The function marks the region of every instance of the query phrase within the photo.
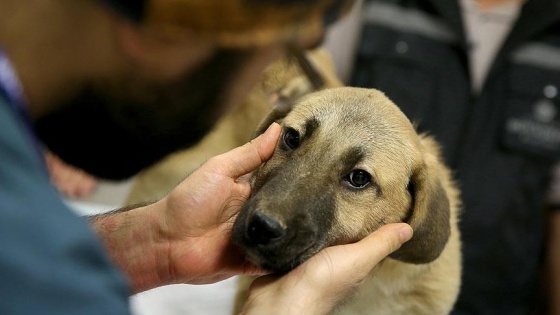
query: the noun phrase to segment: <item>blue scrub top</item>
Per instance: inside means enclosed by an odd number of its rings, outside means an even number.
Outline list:
[[[39,156],[24,121],[7,100],[0,95],[0,314],[81,314],[130,314],[128,302],[129,288],[124,276],[111,264],[101,244],[91,229],[86,219],[75,215],[63,202],[55,188],[50,184],[50,180],[41,156]]]

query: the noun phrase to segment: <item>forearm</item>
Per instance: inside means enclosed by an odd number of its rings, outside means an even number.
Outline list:
[[[550,213],[548,225],[549,229],[548,234],[548,238],[546,251],[545,270],[545,278],[547,283],[546,298],[549,310],[548,314],[559,314],[560,310],[560,210],[555,210]]]
[[[153,214],[158,212],[152,210],[160,204],[154,204],[141,206],[130,209],[122,209],[106,214],[90,217],[90,221],[94,230],[106,248],[111,259],[129,279],[133,293],[144,291],[159,286],[171,283],[171,276],[168,261],[168,244],[163,236],[161,224]]]
[[[277,290],[263,290],[258,286],[252,288],[253,292],[249,295],[248,299],[239,315],[249,315],[268,314],[272,315],[309,314],[318,315],[323,314],[327,314],[331,307],[325,305],[327,301],[317,294],[318,290],[315,288],[310,288],[306,290],[299,290],[300,286],[279,286]]]

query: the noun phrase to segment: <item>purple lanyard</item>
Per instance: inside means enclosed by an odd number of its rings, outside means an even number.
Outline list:
[[[27,130],[27,135],[29,139],[34,146],[41,161],[44,161],[43,154],[36,137],[32,121],[28,111],[26,102],[22,86],[13,66],[2,48],[0,46],[0,95],[3,95],[16,113],[18,114],[25,125]]]
[[[22,86],[16,74],[14,69],[6,55],[0,47],[0,91],[7,97],[8,101],[14,108],[19,113],[24,113],[28,117],[27,111],[25,107],[25,104]]]

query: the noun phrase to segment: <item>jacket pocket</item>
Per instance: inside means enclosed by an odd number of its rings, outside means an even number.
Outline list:
[[[506,108],[504,121],[502,143],[507,149],[532,156],[549,160],[555,160],[560,158],[560,49],[542,44],[530,44],[520,48],[514,53],[510,67],[510,79],[507,89]]]

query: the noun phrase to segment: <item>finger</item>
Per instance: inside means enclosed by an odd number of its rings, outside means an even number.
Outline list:
[[[256,276],[262,276],[270,274],[272,272],[263,269],[249,262],[246,262],[241,268],[239,272],[238,273],[239,275]]]
[[[76,175],[73,185],[74,185],[75,193],[76,197],[85,197],[89,195],[93,192],[95,185],[95,180],[88,174],[83,171],[80,170]]]
[[[336,270],[354,270],[353,274],[357,276],[369,273],[378,263],[400,247],[404,243],[412,237],[412,229],[408,224],[402,223],[394,223],[385,225],[363,239],[356,243],[334,246],[324,249],[305,263],[303,265],[317,264],[313,269],[318,269],[322,267],[331,270],[333,262],[337,265]]]
[[[357,261],[362,261],[367,264],[376,264],[383,259],[401,247],[406,242],[411,239],[413,232],[411,227],[405,223],[394,223],[383,226],[365,238],[352,245],[359,247],[353,252],[363,257],[357,257]]]
[[[214,166],[219,167],[221,173],[232,178],[236,178],[249,173],[257,168],[271,157],[273,153],[280,134],[281,127],[277,123],[273,123],[265,132],[250,142],[240,147],[234,149],[228,152],[218,156],[212,161],[215,162]]]

